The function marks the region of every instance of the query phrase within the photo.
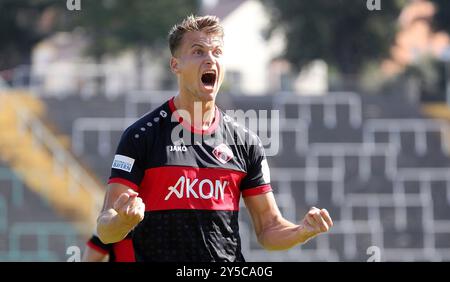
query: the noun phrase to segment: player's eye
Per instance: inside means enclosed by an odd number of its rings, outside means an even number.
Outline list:
[[[217,48],[214,52],[215,55],[218,56],[222,55],[222,50],[218,49]]]
[[[204,52],[200,49],[195,49],[193,52],[194,55],[202,55],[203,53]]]

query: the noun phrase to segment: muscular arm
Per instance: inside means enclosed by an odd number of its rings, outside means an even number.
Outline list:
[[[97,220],[97,235],[104,244],[113,243],[123,240],[130,231],[143,219],[144,215],[145,206],[140,198],[136,196],[139,194],[124,185],[113,183],[108,186],[107,192],[105,197],[104,206],[100,215]]]
[[[322,232],[326,232],[333,224],[327,211],[323,209],[312,208],[307,214],[300,224],[295,224],[283,218],[277,206],[273,193],[269,192],[261,195],[245,197],[244,199],[246,206],[250,213],[259,243],[266,249],[271,250],[283,250],[288,249],[298,244],[304,243],[311,238]]]

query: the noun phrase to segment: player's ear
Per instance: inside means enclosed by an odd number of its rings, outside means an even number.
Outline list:
[[[178,59],[173,56],[172,56],[170,60],[170,67],[171,71],[175,74],[178,74],[179,72],[179,66]]]

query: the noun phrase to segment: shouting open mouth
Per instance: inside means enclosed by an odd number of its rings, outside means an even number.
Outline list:
[[[217,74],[215,70],[207,70],[203,72],[201,77],[201,81],[205,89],[209,90],[213,90],[214,88],[215,87]]]

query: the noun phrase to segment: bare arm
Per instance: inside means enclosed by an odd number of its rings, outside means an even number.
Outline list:
[[[320,210],[316,208],[311,208],[300,224],[295,224],[283,218],[279,210],[272,192],[260,195],[245,197],[244,199],[246,206],[250,213],[259,243],[265,248],[269,250],[283,250],[288,249],[298,244],[304,243],[321,232],[327,232],[333,224],[328,212],[324,209]]]
[[[144,217],[145,206],[141,198],[137,197],[138,193],[124,185],[113,183],[108,186],[107,192],[105,198],[104,206],[100,215],[97,220],[97,235],[104,244],[113,243],[123,240],[126,236]]]
[[[88,246],[87,245],[83,254],[82,261],[83,262],[104,262],[108,255],[102,253]]]

